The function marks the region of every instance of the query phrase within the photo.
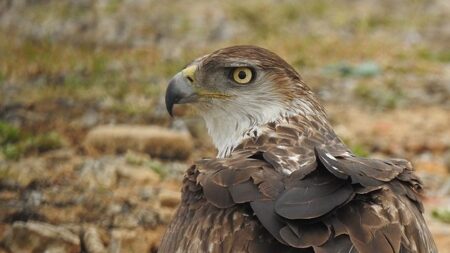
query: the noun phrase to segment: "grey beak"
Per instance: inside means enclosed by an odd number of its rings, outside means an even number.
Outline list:
[[[180,104],[194,102],[197,97],[193,89],[190,81],[180,72],[174,76],[170,81],[166,91],[165,101],[167,110],[170,116],[173,116],[172,112],[174,104]]]

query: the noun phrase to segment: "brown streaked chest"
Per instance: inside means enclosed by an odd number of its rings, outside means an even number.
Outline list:
[[[204,199],[193,202],[187,201],[180,206],[164,238],[170,238],[162,242],[159,252],[209,252],[213,253],[240,252],[254,252],[250,249],[264,242],[274,240],[271,237],[260,224],[257,219],[246,206],[234,206],[230,208],[222,209],[213,206]],[[196,194],[191,192],[186,192],[183,194]]]

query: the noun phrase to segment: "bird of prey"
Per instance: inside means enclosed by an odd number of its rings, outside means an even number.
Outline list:
[[[422,215],[423,207],[420,199],[422,186],[410,163],[401,159],[371,159],[358,157],[350,151],[334,132],[321,105],[293,67],[271,51],[255,46],[234,46],[219,50],[195,60],[171,79],[166,92],[166,106],[171,115],[174,104],[192,103],[204,120],[213,142],[218,150],[217,158],[199,160],[187,170],[183,182],[181,203],[160,244],[159,252],[177,253],[194,252],[251,252],[384,253],[432,253],[438,251]]]

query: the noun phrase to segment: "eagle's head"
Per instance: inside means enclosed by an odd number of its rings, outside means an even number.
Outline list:
[[[166,105],[168,112],[172,115],[173,104],[193,103],[204,119],[210,135],[219,152],[218,157],[226,156],[245,138],[257,136],[262,132],[265,125],[296,114],[325,116],[324,112],[309,88],[305,85],[300,76],[290,65],[277,55],[270,51],[256,46],[235,46],[221,49],[195,60],[172,78],[166,92]]]

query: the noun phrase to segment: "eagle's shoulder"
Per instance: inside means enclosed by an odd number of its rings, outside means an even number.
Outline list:
[[[421,215],[423,208],[420,200],[421,182],[414,174],[410,163],[404,160],[382,160],[357,157],[341,145],[316,145],[308,154],[311,160],[306,167],[291,169],[291,173],[285,173],[275,166],[285,159],[289,160],[289,154],[275,156],[270,153],[277,149],[258,150],[254,149],[243,149],[226,158],[218,159],[205,159],[198,162],[191,170],[196,172],[195,185],[201,188],[202,197],[218,208],[230,208],[237,205],[248,205],[267,231],[282,244],[295,248],[311,248],[318,252],[436,252],[429,232]]]

